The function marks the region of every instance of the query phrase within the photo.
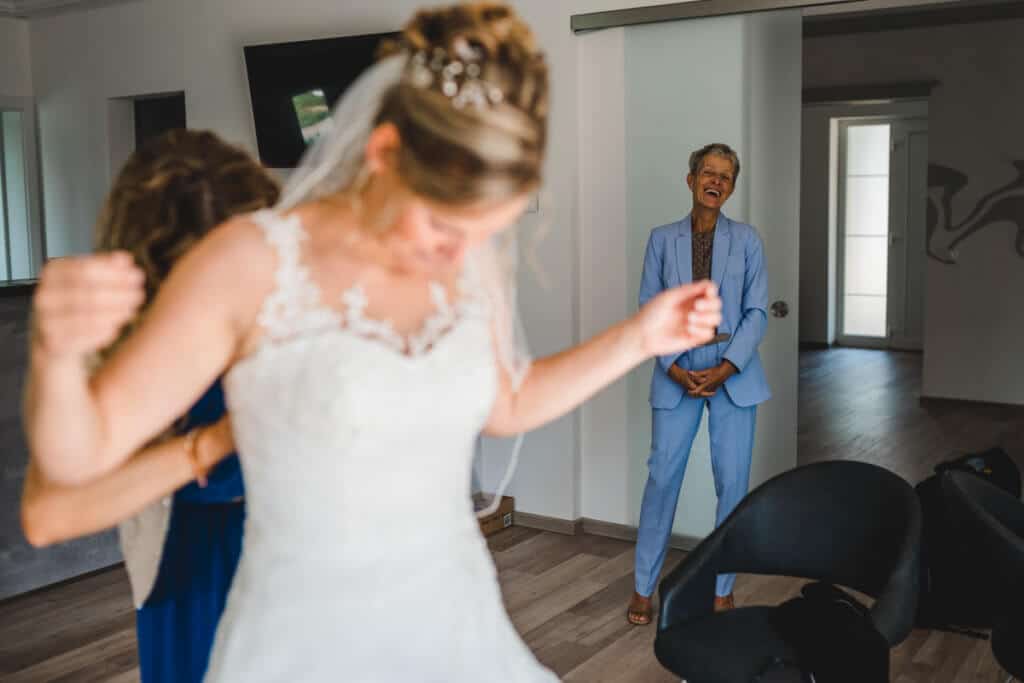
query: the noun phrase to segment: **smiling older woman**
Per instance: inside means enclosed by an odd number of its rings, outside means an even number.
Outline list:
[[[688,458],[705,406],[708,410],[712,462],[718,499],[716,526],[728,516],[748,491],[757,405],[771,397],[758,354],[767,323],[767,282],[761,238],[752,226],[730,220],[721,209],[733,193],[740,170],[738,155],[727,145],[716,142],[692,153],[686,182],[692,195],[692,212],[680,221],[652,230],[647,249],[639,295],[641,306],[661,291],[686,283],[710,279],[719,284],[724,318],[712,342],[684,353],[659,357],[653,373],[650,396],[653,427],[648,479],[642,502],[635,566],[635,593],[627,613],[631,624],[649,624],[652,618],[651,596],[662,567]],[[715,609],[731,609],[734,575],[721,575],[717,583]]]

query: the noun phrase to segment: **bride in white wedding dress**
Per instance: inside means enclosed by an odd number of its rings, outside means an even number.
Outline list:
[[[334,113],[333,130],[321,139],[289,181],[279,207],[224,224],[180,261],[136,332],[98,372],[89,377],[82,358],[114,337],[140,301],[137,268],[120,254],[63,259],[47,264],[35,295],[32,367],[26,399],[26,423],[32,455],[51,479],[77,483],[112,469],[185,410],[222,373],[246,485],[248,506],[243,553],[217,637],[207,681],[536,682],[555,680],[521,641],[504,610],[494,567],[477,525],[468,493],[474,440],[478,434],[515,435],[556,419],[650,356],[680,352],[710,339],[720,319],[718,294],[708,282],[666,291],[628,320],[577,347],[531,363],[516,332],[514,268],[500,239],[540,183],[547,126],[547,68],[528,28],[504,4],[476,3],[420,12],[409,22],[393,50],[355,84]],[[204,432],[196,431],[181,457],[191,457]]]

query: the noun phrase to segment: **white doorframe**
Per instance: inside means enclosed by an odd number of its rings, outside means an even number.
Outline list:
[[[923,347],[923,317],[925,292],[924,281],[926,242],[926,225],[928,146],[928,118],[900,119],[894,123],[893,146],[890,174],[890,217],[888,318],[889,348],[920,351]]]
[[[912,176],[914,169],[909,168],[908,136],[914,134],[927,134],[927,115],[902,113],[898,114],[836,117],[838,141],[836,157],[833,162],[836,182],[832,189],[836,194],[835,210],[836,240],[835,282],[836,340],[840,345],[870,348],[890,348],[920,350],[921,336],[905,333],[905,321],[911,304],[908,300],[908,276],[911,251],[915,246],[920,246],[923,255],[923,245],[910,245],[906,238],[908,233],[907,224],[911,186],[927,178],[920,177],[927,172],[927,156],[924,160],[924,168],[917,169],[917,176]],[[877,337],[846,334],[844,327],[845,317],[846,215],[846,185],[844,181],[846,164],[846,139],[850,127],[890,124],[889,184],[886,312],[885,334]],[[894,297],[900,303],[895,308],[889,304]],[[923,297],[915,311],[923,312]],[[923,286],[917,290],[923,295]]]

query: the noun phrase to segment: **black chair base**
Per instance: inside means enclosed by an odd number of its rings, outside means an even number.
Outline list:
[[[749,607],[691,619],[658,634],[655,644],[655,653],[661,665],[691,683],[748,683],[767,669],[776,657],[785,661],[797,661],[796,654],[783,640],[773,622],[774,607]]]

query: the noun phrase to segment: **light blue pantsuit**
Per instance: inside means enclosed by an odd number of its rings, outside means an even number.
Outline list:
[[[685,397],[675,409],[653,409],[652,447],[648,462],[649,474],[643,496],[636,560],[636,591],[649,596],[654,590],[663,562],[692,445],[706,408],[711,445],[711,462],[718,501],[715,522],[717,528],[748,492],[756,413],[756,406],[739,407],[721,390],[709,399]],[[722,360],[713,346],[694,352],[695,361],[709,368]],[[722,575],[717,580],[717,594],[723,596],[731,593],[734,575]]]
[[[716,526],[728,517],[748,491],[756,418],[756,406],[771,397],[757,349],[767,326],[767,286],[762,243],[756,231],[749,225],[737,223],[720,214],[716,228],[712,252],[712,278],[718,284],[723,304],[723,320],[718,331],[729,335],[728,340],[691,350],[683,355],[659,357],[653,373],[650,398],[652,409],[652,445],[648,461],[649,475],[642,501],[635,565],[635,591],[647,597],[654,592],[662,567],[691,448],[706,407],[711,447],[711,459],[717,497]],[[662,290],[692,281],[692,224],[690,218],[652,230],[647,250],[639,297],[641,306]],[[710,398],[692,398],[667,373],[673,363],[686,370],[703,370],[720,364],[726,359],[739,370]],[[715,592],[720,596],[731,594],[734,575],[719,576]]]

